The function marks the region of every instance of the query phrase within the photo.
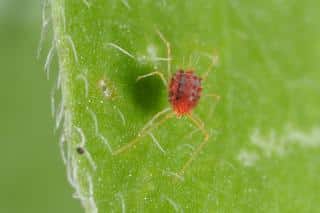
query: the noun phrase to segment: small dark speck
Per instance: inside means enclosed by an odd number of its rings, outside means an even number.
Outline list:
[[[78,148],[76,149],[77,153],[81,155],[84,154],[85,151],[84,148],[80,147],[76,147]]]

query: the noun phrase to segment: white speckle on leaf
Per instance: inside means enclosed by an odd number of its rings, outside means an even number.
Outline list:
[[[307,133],[299,131],[291,131],[289,127],[287,130],[287,140],[291,142],[289,143],[294,143],[299,145],[303,147],[309,147],[313,148],[320,147],[320,127],[314,127],[308,132]]]
[[[159,57],[157,54],[157,49],[155,45],[153,44],[149,44],[147,47],[147,55],[148,53],[147,59],[153,62],[154,63],[156,63],[158,61],[170,61],[170,58],[163,57]]]
[[[246,150],[241,150],[238,155],[237,158],[237,160],[241,162],[244,166],[249,167],[254,165],[258,159],[259,158],[257,154],[255,152],[251,152]]]
[[[106,79],[103,78],[98,81],[98,86],[101,90],[103,94],[103,95],[106,99],[110,99],[114,98],[115,92],[114,93],[114,88],[110,87],[110,82],[108,86]]]
[[[251,135],[250,134],[250,139],[251,143],[261,150],[265,156],[269,158],[270,157],[274,154],[281,155],[284,153],[284,136],[280,135],[281,136],[277,136],[275,130],[272,129],[267,136],[262,136],[259,129],[255,129]]]
[[[160,61],[169,61],[172,59],[164,57],[159,57],[157,54],[157,49],[155,45],[153,44],[149,44],[146,51],[147,55],[138,55],[137,58],[138,62],[144,64],[150,62],[155,65]]]
[[[147,46],[147,52],[150,58],[156,58],[157,56],[157,50],[155,45],[151,44]]]
[[[244,149],[239,152],[236,158],[245,166],[252,166],[256,164],[260,159],[266,158],[270,159],[273,157],[281,157],[295,150],[297,145],[303,148],[313,148],[320,147],[320,128],[316,126],[312,128],[308,131],[304,131],[294,128],[290,125],[286,125],[281,132],[276,130],[272,129],[265,134],[261,133],[261,129],[257,128],[253,130],[250,136],[250,142],[251,148]]]

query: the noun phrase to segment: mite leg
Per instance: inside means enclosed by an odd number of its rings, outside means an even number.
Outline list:
[[[160,38],[164,43],[166,45],[167,51],[167,59],[168,57],[167,66],[167,82],[169,82],[171,75],[171,59],[172,61],[171,52],[171,46],[170,44],[166,39],[162,33],[158,30],[156,30],[156,31]]]
[[[199,123],[199,119],[192,115],[188,115],[188,117],[201,131],[204,135],[204,139],[196,148],[191,154],[191,156],[183,166],[181,170],[178,173],[178,175],[183,176],[186,170],[191,164],[199,154],[206,144],[208,143],[209,135],[207,131],[205,129],[202,121],[200,122]]]
[[[155,71],[144,75],[138,76],[139,77],[135,80],[137,81],[141,80],[141,79],[153,76],[157,76],[156,75],[160,77],[166,88],[167,88],[167,82],[163,74],[164,73],[162,73],[158,71]]]
[[[214,50],[214,52],[212,56],[210,57],[211,59],[211,63],[208,68],[206,72],[204,73],[203,74],[201,78],[202,78],[204,82],[207,78],[209,74],[212,69],[216,70],[217,65],[218,67],[219,61],[219,56],[217,50]]]
[[[196,148],[191,155],[191,156],[188,161],[184,164],[182,168],[179,172],[178,175],[183,176],[186,170],[191,164],[193,162],[200,152],[208,142],[208,138],[205,138]]]
[[[212,93],[213,94],[203,94],[204,97],[210,97],[214,99],[214,100],[218,102],[219,100],[220,102],[220,96],[216,94]]]
[[[210,107],[209,111],[207,113],[208,116],[211,116],[215,109],[215,105],[216,105],[218,104],[220,100],[220,96],[216,94],[212,93],[210,94],[203,94],[203,96],[208,97],[211,99],[212,99],[214,106],[212,107]]]
[[[169,114],[168,112],[170,108],[166,108],[166,109],[160,112],[159,112],[155,115],[153,117],[140,131],[138,134],[138,136],[129,142],[113,152],[112,154],[115,155],[117,155],[125,151],[126,151],[138,143],[141,138],[147,135],[150,131],[159,126],[163,123],[170,118],[174,116],[174,113],[170,112]],[[167,113],[163,118],[158,121],[154,123],[154,121],[158,119],[162,114],[164,114]]]
[[[197,117],[194,115],[188,114],[187,116],[199,129],[203,134],[206,140],[209,136],[207,132],[204,127],[204,123]]]
[[[168,107],[154,115],[146,124],[140,131],[138,135],[142,132],[144,131],[152,125],[154,121],[158,119],[161,115],[165,114],[171,110],[172,109]]]

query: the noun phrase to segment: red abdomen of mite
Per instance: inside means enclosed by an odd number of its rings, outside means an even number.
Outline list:
[[[180,70],[175,73],[171,80],[169,87],[169,101],[171,105],[174,112],[179,116],[181,116],[190,113],[192,109],[196,106],[200,98],[202,89],[201,84],[201,78],[197,76],[191,71],[186,71]]]

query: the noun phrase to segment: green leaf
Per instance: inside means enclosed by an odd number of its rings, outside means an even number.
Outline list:
[[[320,31],[318,10],[320,3],[316,1],[224,1],[192,0],[188,1],[118,0],[52,0],[51,4],[55,46],[59,57],[59,74],[62,96],[61,110],[57,114],[58,121],[63,117],[62,142],[64,146],[68,178],[87,212],[217,212],[314,212],[319,209],[320,184],[318,180],[319,168],[320,125],[319,70]],[[219,57],[219,65],[203,82],[203,96],[194,112],[202,121],[210,136],[208,142],[197,156],[191,153],[204,141],[202,132],[187,118],[172,118],[138,138],[137,145],[114,157],[113,152],[136,138],[143,127],[155,114],[168,107],[167,90],[159,77],[145,78],[137,82],[136,77],[158,70],[167,77],[167,49],[157,30],[170,42],[172,51],[172,70],[193,69],[200,77],[210,66],[212,57],[216,51]],[[191,156],[195,158],[180,179],[173,175],[179,171]],[[204,95],[219,94],[221,98],[219,102]]]

